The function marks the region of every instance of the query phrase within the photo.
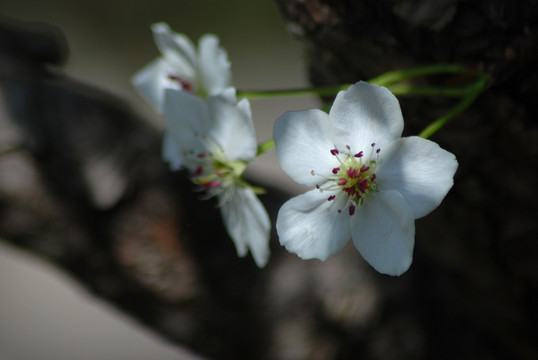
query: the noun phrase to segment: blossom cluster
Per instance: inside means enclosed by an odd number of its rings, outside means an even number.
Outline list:
[[[210,197],[216,197],[221,211],[223,222],[236,247],[239,256],[245,256],[249,249],[258,267],[264,267],[269,258],[269,239],[271,226],[268,214],[253,189],[242,177],[247,165],[257,155],[257,144],[250,106],[248,99],[236,100],[236,89],[232,86],[230,64],[226,52],[219,44],[218,38],[213,35],[206,35],[200,38],[197,49],[185,35],[172,32],[167,24],[159,23],[152,26],[155,41],[162,55],[133,76],[132,81],[143,96],[164,116],[166,127],[163,143],[163,157],[173,170],[186,169],[194,183]]]
[[[350,239],[366,261],[380,273],[399,276],[408,269],[412,261],[415,231],[414,220],[428,214],[438,206],[453,185],[453,177],[458,165],[454,155],[429,140],[414,136],[401,138],[404,123],[398,99],[386,88],[359,81],[337,95],[329,113],[315,109],[285,113],[276,120],[273,136],[277,155],[282,170],[297,182],[314,188],[285,202],[278,213],[276,228],[280,243],[289,251],[304,259],[326,259],[342,249]],[[238,100],[231,79],[230,62],[216,35],[201,36],[197,49],[186,36],[172,32],[166,24],[160,23],[152,26],[156,43],[162,55],[134,76],[133,83],[159,113],[163,114],[166,124],[163,145],[163,157],[173,170],[186,169],[194,183],[210,197],[217,197],[224,224],[240,256],[245,256],[249,249],[258,267],[263,267],[269,260],[270,220],[253,187],[244,180],[242,175],[249,162],[256,157],[258,148],[248,99]]]

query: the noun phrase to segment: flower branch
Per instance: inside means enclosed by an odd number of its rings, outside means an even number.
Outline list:
[[[418,136],[426,139],[428,138],[441,128],[453,118],[461,113],[469,107],[478,97],[486,88],[486,82],[488,78],[488,74],[482,74],[479,80],[469,88],[467,95],[463,99],[463,100],[446,114],[438,119],[434,121],[421,131]]]

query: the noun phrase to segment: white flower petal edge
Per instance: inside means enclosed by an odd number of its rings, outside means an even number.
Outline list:
[[[162,155],[164,160],[169,163],[170,170],[179,170],[184,163],[183,159],[181,155],[181,149],[174,139],[169,133],[165,133],[163,139],[162,151]]]
[[[327,201],[327,196],[317,190],[312,190],[288,200],[280,209],[277,218],[276,227],[280,242],[289,251],[296,254],[303,259],[317,258],[323,260],[341,250],[349,240],[351,234],[347,217],[343,214],[339,214],[335,209],[340,204]]]
[[[153,107],[157,112],[161,113],[164,106],[164,89],[171,88],[181,90],[181,86],[176,82],[172,81],[168,76],[173,70],[163,58],[158,58],[146,66],[134,75],[131,80],[132,82],[140,93]]]
[[[227,53],[223,48],[219,46],[219,39],[214,35],[208,34],[201,37],[199,41],[199,61],[200,81],[207,94],[211,96],[219,93],[231,85],[231,65],[228,59]]]
[[[388,191],[372,194],[359,209],[352,221],[352,236],[354,244],[366,261],[375,269],[381,273],[396,276],[400,275],[407,271],[412,261],[415,231],[413,214],[402,195],[395,191]]]
[[[366,149],[373,143],[382,148],[387,144],[401,137],[404,125],[403,117],[397,98],[386,88],[364,82],[360,82],[349,87],[348,91],[340,91],[337,96],[329,113],[333,129],[335,145],[339,148],[343,148],[347,145],[351,145],[360,150]]]
[[[164,58],[171,68],[175,70],[174,72],[188,80],[194,79],[196,75],[196,51],[194,45],[186,35],[173,32],[166,23],[156,23],[151,26],[153,33],[155,42]]]
[[[223,221],[226,228],[236,247],[237,252],[240,257],[244,257],[249,249],[258,267],[263,268],[268,261],[270,255],[269,244],[268,240],[270,236],[271,223],[268,215],[260,201],[251,188],[239,187],[235,189],[235,193],[229,201],[222,205],[221,210]]]
[[[165,94],[164,114],[167,127],[167,132],[165,136],[166,143],[164,145],[168,155],[168,159],[173,159],[176,163],[181,159],[181,165],[191,166],[187,163],[188,159],[184,159],[184,154],[191,152],[204,152],[206,149],[199,139],[199,135],[206,134],[210,126],[210,122],[211,116],[209,112],[209,108],[204,100],[187,92],[171,89],[166,89]],[[180,151],[177,157],[173,157],[170,153],[171,140],[166,137],[171,137],[176,148]]]
[[[453,185],[453,178],[458,166],[458,162],[453,154],[443,149],[437,144],[429,140],[413,136],[400,139],[387,148],[383,150],[386,161],[380,162],[377,173],[379,178],[378,183],[381,188],[389,188],[398,191],[403,197],[412,210],[415,218],[420,218],[431,212],[439,205]]]
[[[230,159],[239,160],[250,160],[255,157],[257,150],[257,144],[254,127],[251,115],[250,104],[247,99],[242,99],[238,104],[230,103],[229,97],[217,95],[209,98],[208,103],[212,120],[212,124],[207,134],[213,138],[222,148],[224,152]]]
[[[330,141],[333,125],[329,116],[321,110],[313,109],[309,110],[286,113],[276,120],[273,133],[273,137],[278,145],[275,149],[281,168],[298,183],[312,187],[321,181],[320,176],[328,176],[338,164],[335,158],[331,156],[330,150],[336,146]],[[317,175],[312,177],[312,170]]]

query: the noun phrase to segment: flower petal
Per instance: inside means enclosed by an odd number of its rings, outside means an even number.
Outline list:
[[[336,145],[341,149],[347,145],[351,146],[353,151],[364,151],[370,148],[370,144],[376,143],[376,149],[392,142],[401,136],[404,124],[402,115],[398,100],[388,89],[361,81],[349,87],[347,91],[339,92],[329,113],[334,129]]]
[[[250,160],[255,157],[257,150],[257,144],[253,122],[251,116],[250,105],[247,99],[242,99],[238,104],[230,103],[227,96],[219,96],[209,97],[208,102],[212,118],[212,122],[207,134],[219,144],[223,150],[227,158],[231,160]]]
[[[327,177],[332,175],[331,170],[339,165],[336,157],[330,154],[335,145],[332,140],[332,125],[328,115],[322,111],[315,109],[302,111],[287,112],[277,119],[274,128],[274,139],[276,152],[281,168],[292,178],[297,182],[308,186],[312,186],[324,182]],[[312,170],[319,176],[312,176]]]
[[[269,217],[265,209],[260,201],[254,193],[252,189],[244,187],[237,187],[233,196],[230,200],[224,203],[221,208],[221,212],[224,224],[236,247],[238,255],[242,257],[246,255],[248,246],[258,267],[265,267],[270,255],[269,241],[271,225]]]
[[[223,48],[219,46],[219,40],[215,35],[207,34],[200,38],[198,47],[199,55],[198,61],[199,61],[200,78],[203,88],[208,95],[215,95],[221,92],[222,90],[231,85],[231,78],[230,63],[226,52]]]
[[[415,230],[413,213],[402,196],[396,190],[371,194],[357,210],[352,220],[352,235],[354,244],[366,261],[376,270],[381,273],[391,275],[400,275],[408,269],[412,261]]]
[[[168,75],[173,72],[173,71],[168,64],[163,58],[158,58],[146,66],[134,75],[131,80],[138,90],[145,98],[158,112],[162,112],[164,100],[164,89],[167,88],[181,89],[178,83],[171,80]]]
[[[195,152],[205,152],[207,149],[201,143],[199,139],[202,135],[206,134],[211,124],[210,117],[209,108],[206,102],[202,99],[187,92],[170,89],[166,89],[165,94],[164,115],[168,131],[182,153]]]
[[[161,22],[152,25],[152,30],[154,35],[154,39],[157,46],[165,59],[174,71],[175,74],[183,78],[187,81],[192,81],[196,76],[196,54],[195,47],[187,36],[172,32],[168,25]]]
[[[177,143],[176,143],[174,139],[169,133],[165,133],[163,138],[162,155],[164,160],[168,162],[171,170],[178,170],[183,164],[183,160],[181,154],[181,150]]]
[[[400,139],[381,152],[381,160],[377,170],[377,182],[380,189],[394,190],[399,192],[404,198],[413,211],[415,218],[423,217],[435,209],[440,203],[453,185],[453,177],[458,166],[455,156],[451,153],[441,148],[435,143],[426,139],[414,136]]]
[[[349,240],[350,236],[350,217],[346,212],[338,213],[338,207],[345,205],[345,200],[340,202],[338,197],[332,201],[328,201],[329,193],[315,189],[290,199],[280,208],[276,223],[276,227],[280,242],[289,251],[296,254],[303,259],[317,258],[323,260],[340,251]]]

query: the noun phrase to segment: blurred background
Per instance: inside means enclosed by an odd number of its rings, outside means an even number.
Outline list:
[[[203,33],[212,32],[219,36],[231,59],[234,84],[240,89],[267,89],[301,87],[307,84],[305,65],[301,47],[285,29],[273,0],[229,0],[225,1],[203,0],[154,0],[116,1],[18,0],[0,2],[0,16],[26,21],[45,23],[57,26],[65,35],[69,49],[68,61],[62,70],[80,80],[124,98],[141,114],[158,128],[162,127],[162,122],[136,92],[130,82],[130,77],[143,66],[159,55],[154,43],[150,29],[152,22],[166,21],[173,30],[187,34],[195,43]],[[70,359],[196,359],[188,350],[172,346],[88,294],[85,290],[60,272],[34,256],[21,252],[0,241],[0,360],[45,359],[65,360]],[[260,142],[270,139],[274,120],[286,110],[297,110],[318,106],[315,98],[305,96],[295,98],[256,100],[252,102],[253,114]],[[250,175],[292,191],[297,187],[279,170],[273,150],[256,160],[248,171]],[[9,181],[20,181],[4,176],[0,186],[9,186]],[[9,141],[9,135],[0,128],[1,139]],[[0,103],[1,118],[7,116]]]

